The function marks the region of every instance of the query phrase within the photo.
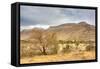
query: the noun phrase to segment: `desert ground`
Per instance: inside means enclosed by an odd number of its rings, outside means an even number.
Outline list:
[[[26,64],[35,63],[48,62],[53,62],[66,61],[72,61],[85,60],[94,60],[95,58],[95,52],[93,51],[83,51],[85,52],[81,52],[75,53],[74,52],[67,54],[63,54],[49,55],[44,55],[31,57],[21,58],[20,61],[21,64]]]

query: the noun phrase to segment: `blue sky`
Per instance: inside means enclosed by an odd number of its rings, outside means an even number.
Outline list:
[[[30,28],[39,27],[44,28],[48,28],[49,26],[53,26],[62,24],[67,23],[78,23],[82,21],[86,21],[88,23],[92,25],[95,25],[95,10],[89,9],[80,9],[68,8],[64,8],[50,7],[41,7],[37,6],[39,7],[35,6],[21,6],[20,9],[21,7],[20,11],[21,15],[21,20],[20,18],[21,22],[21,29],[27,28],[26,29]]]

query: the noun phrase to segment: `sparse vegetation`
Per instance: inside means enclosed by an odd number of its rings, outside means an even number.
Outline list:
[[[78,47],[80,43],[81,45],[82,41],[81,42],[79,41],[64,41],[62,40],[58,41],[54,39],[56,38],[54,33],[52,34],[47,35],[49,36],[45,36],[42,40],[42,37],[40,37],[38,38],[38,42],[36,43],[31,42],[33,41],[28,41],[22,40],[21,43],[21,57],[31,57],[39,55],[52,55],[57,54],[57,52],[59,49],[58,43],[59,44],[63,45],[60,47],[62,47],[62,51],[60,52],[68,54],[69,53],[75,51],[71,48],[76,48],[74,49],[78,51],[79,50],[80,51]],[[94,51],[95,50],[95,46],[92,45],[92,44],[88,44],[90,45],[86,46],[86,49],[82,51]],[[75,44],[75,47],[72,45]],[[85,44],[84,41],[83,44]],[[65,43],[65,47],[64,45]]]
[[[80,35],[78,31],[78,35],[76,32],[74,36],[74,34],[72,31],[70,35],[70,29],[75,32],[76,30],[81,29],[80,26],[81,25],[77,25],[80,27],[75,26],[75,29],[70,28],[70,26],[67,28],[69,28],[68,30],[64,28],[63,30],[61,26],[60,28],[62,29],[56,28],[55,30],[53,26],[53,31],[52,29],[48,30],[36,30],[38,29],[34,30],[34,28],[29,35],[28,39],[26,39],[20,40],[20,51],[21,63],[31,63],[46,62],[65,61],[82,60],[95,59],[95,40],[87,40],[91,38],[93,39],[93,36],[89,37],[91,35],[88,33],[86,33],[87,30],[83,28],[81,33],[83,34]],[[83,29],[85,31],[85,35],[83,31]],[[94,36],[94,33],[90,33],[93,34]],[[68,32],[65,31],[67,30]],[[92,32],[94,32],[93,30]],[[26,33],[25,34],[26,36]],[[78,39],[75,39],[76,38]]]

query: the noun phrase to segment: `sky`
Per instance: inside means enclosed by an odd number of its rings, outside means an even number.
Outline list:
[[[21,17],[20,22],[21,26],[21,30],[26,29],[30,29],[36,27],[42,28],[46,29],[51,26],[55,26],[66,23],[78,23],[84,21],[88,23],[88,24],[95,25],[95,10],[91,9],[83,9],[65,8],[52,7],[48,7],[34,6],[26,6],[22,5],[21,7],[20,5],[20,19]]]

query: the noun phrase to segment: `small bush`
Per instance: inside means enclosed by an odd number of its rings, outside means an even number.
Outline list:
[[[95,47],[94,46],[90,46],[90,45],[86,47],[86,51],[91,51],[95,50]]]
[[[66,47],[66,48],[63,49],[63,53],[67,53],[71,52],[71,50],[68,44]]]

